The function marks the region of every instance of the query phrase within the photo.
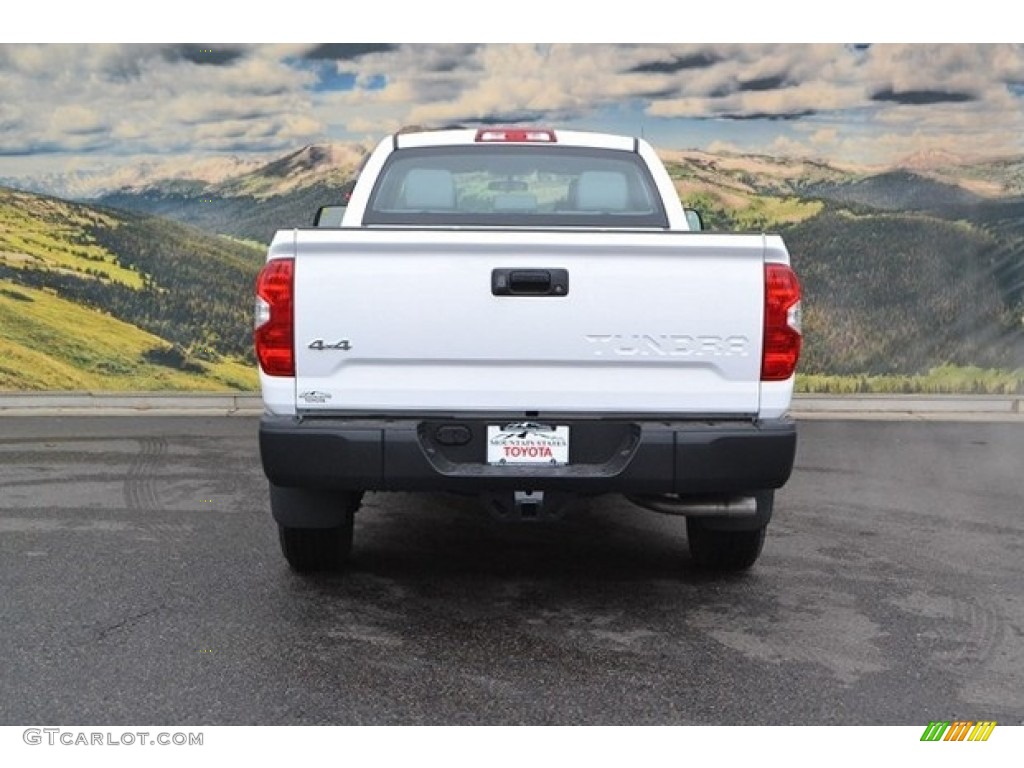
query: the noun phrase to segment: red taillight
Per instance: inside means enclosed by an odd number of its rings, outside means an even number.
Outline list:
[[[257,277],[256,286],[255,326],[254,337],[257,358],[264,373],[273,376],[291,377],[295,375],[293,295],[294,260],[290,259],[273,259],[266,264]]]
[[[799,283],[795,274],[787,265],[770,263],[765,265],[764,335],[761,374],[761,381],[782,381],[792,377],[800,355],[802,339],[800,309],[801,292]]]
[[[555,131],[548,129],[513,129],[502,128],[498,129],[478,129],[475,139],[476,142],[498,142],[545,143],[556,143]]]

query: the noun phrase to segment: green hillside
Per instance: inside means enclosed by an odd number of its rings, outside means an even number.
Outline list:
[[[105,390],[109,391],[206,390],[247,390],[257,385],[253,367],[245,362],[222,358],[215,361],[175,362],[169,344],[161,338],[122,321],[57,296],[49,290],[28,288],[0,279],[0,390]]]
[[[142,277],[119,262],[117,255],[98,245],[92,232],[118,226],[118,219],[106,213],[53,198],[0,188],[0,263],[12,267],[31,270],[35,269],[87,276],[105,283],[119,283],[134,290],[142,286]]]
[[[183,191],[175,188],[132,192],[111,193],[100,199],[104,206],[163,217],[197,227],[208,232],[228,235],[261,244],[265,247],[278,229],[311,226],[315,212],[320,206],[341,204],[352,183],[319,182],[308,186],[276,194],[255,195],[242,188],[232,189],[229,194],[217,188]]]
[[[1024,203],[1019,198],[982,198],[960,187],[903,171],[861,177],[818,166],[803,168],[758,158],[716,158],[700,155],[667,165],[684,203],[701,211],[709,231],[775,231],[783,234],[804,287],[804,351],[800,367],[806,388],[857,391],[1016,391],[1024,361]],[[826,379],[836,375],[857,378],[842,383]],[[906,210],[913,207],[930,209],[929,213]]]
[[[1021,324],[1021,310],[1003,278],[1003,261],[1020,257],[1005,253],[1002,243],[978,225],[915,214],[856,212],[831,210],[785,230],[785,238],[804,288],[805,349],[800,370],[812,374],[921,374],[944,364],[1013,370],[1024,366],[1024,331]]]
[[[710,160],[702,159],[683,162],[669,162],[666,167],[684,204],[699,211],[707,229],[714,231],[759,232],[768,229],[776,229],[803,221],[820,213],[824,206],[819,200],[803,200],[797,190],[797,180],[784,175],[767,175],[760,177],[741,167],[722,167]]]
[[[0,187],[0,389],[249,389],[256,385],[250,347],[251,287],[263,255],[261,250],[158,218],[88,206]]]
[[[935,210],[950,206],[975,205],[984,202],[983,198],[958,185],[928,178],[915,173],[899,170],[839,183],[824,183],[809,185],[805,190],[807,194],[853,205],[863,205],[878,209],[895,211],[918,210]]]
[[[311,225],[316,211],[320,206],[341,204],[353,186],[358,167],[365,158],[365,149],[352,145],[312,145],[286,155],[255,170],[214,183],[181,180],[157,182],[143,189],[127,189],[106,194],[99,202],[117,208],[156,215],[182,222],[216,234],[223,234],[266,245],[277,230]]]

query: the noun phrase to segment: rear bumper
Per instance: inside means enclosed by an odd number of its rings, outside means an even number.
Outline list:
[[[570,463],[565,466],[492,466],[485,463],[485,426],[497,420],[299,418],[264,415],[259,432],[262,466],[271,483],[285,487],[389,491],[448,491],[474,493],[515,490],[558,491],[577,494],[621,493],[630,494],[742,494],[782,487],[790,476],[796,450],[796,426],[790,418],[761,421],[645,421],[558,420],[571,426]],[[470,438],[456,447],[438,442],[440,427],[463,426]]]

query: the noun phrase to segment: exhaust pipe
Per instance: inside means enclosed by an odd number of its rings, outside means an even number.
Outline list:
[[[758,511],[756,497],[744,496],[727,498],[694,496],[690,497],[667,494],[665,495],[635,495],[627,496],[628,500],[641,507],[663,514],[691,517],[733,517],[740,518],[757,516]]]

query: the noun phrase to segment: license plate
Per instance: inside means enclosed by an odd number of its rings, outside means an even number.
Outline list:
[[[487,463],[494,465],[526,464],[541,465],[565,465],[569,463],[569,427],[547,425],[534,422],[519,422],[502,425],[489,425],[487,431]]]

